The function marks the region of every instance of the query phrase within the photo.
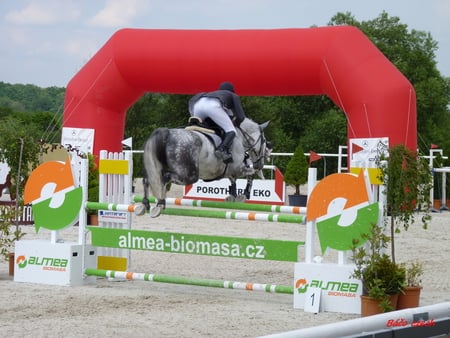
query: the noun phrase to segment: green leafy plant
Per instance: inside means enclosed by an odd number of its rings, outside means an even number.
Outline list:
[[[386,158],[381,157],[378,166],[380,169],[380,179],[386,187],[384,192],[386,196],[386,213],[390,218],[391,242],[391,257],[395,263],[395,234],[400,232],[401,225],[404,230],[408,230],[409,226],[414,223],[417,215],[419,215],[418,211],[422,212],[421,222],[424,229],[426,229],[431,218],[430,211],[430,192],[433,183],[429,165],[417,152],[411,150],[402,144],[392,146],[389,150],[389,156]]]
[[[8,253],[13,251],[14,242],[22,238],[26,234],[21,231],[20,227],[17,228],[13,227],[14,223],[15,215],[15,211],[13,207],[2,205],[0,208],[0,255],[4,257],[4,259],[8,259]]]
[[[308,174],[308,170],[309,164],[303,150],[302,146],[298,145],[290,160],[287,165],[286,170],[284,174],[284,180],[286,184],[291,185],[295,187],[295,195],[300,195],[300,186],[307,182]]]
[[[13,242],[22,238],[24,234],[20,228],[19,217],[23,208],[23,193],[25,184],[31,172],[38,164],[39,150],[39,144],[33,137],[33,127],[16,119],[11,116],[8,116],[2,120],[0,127],[0,161],[7,163],[10,168],[11,186],[9,187],[11,199],[15,201],[15,205],[7,207],[1,210],[0,245],[0,250],[2,254],[7,251],[12,250]]]
[[[371,297],[379,301],[380,308],[385,312],[393,310],[390,300],[390,296],[402,292],[406,286],[405,279],[405,268],[401,265],[395,264],[388,255],[384,253],[388,246],[390,238],[383,233],[383,229],[376,224],[372,224],[370,232],[361,235],[362,239],[367,241],[363,246],[358,246],[360,240],[354,240],[352,251],[353,253],[352,259],[355,265],[355,269],[351,277],[361,280],[363,287],[363,295]]]
[[[422,263],[418,261],[414,261],[406,264],[402,264],[402,265],[405,269],[406,273],[406,286],[410,287],[414,287],[421,286],[422,282],[421,278],[424,272]]]

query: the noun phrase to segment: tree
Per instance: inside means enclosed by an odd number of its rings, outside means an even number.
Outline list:
[[[417,101],[417,121],[420,151],[424,153],[428,150],[431,143],[442,145],[446,153],[450,150],[450,141],[447,136],[447,131],[450,126],[450,114],[448,107],[450,100],[450,92],[449,79],[442,77],[436,66],[435,52],[438,48],[438,44],[432,37],[430,33],[414,30],[409,30],[407,25],[401,23],[399,17],[389,15],[383,11],[378,17],[372,20],[358,22],[350,12],[344,13],[338,13],[330,20],[329,25],[351,25],[361,29],[391,62],[405,75],[415,88]]]
[[[0,160],[6,162],[11,169],[10,173],[13,185],[13,192],[19,191],[18,199],[22,195],[25,183],[31,170],[37,166],[40,147],[35,136],[37,133],[35,126],[23,123],[22,121],[10,117],[6,117],[0,125]],[[15,187],[17,183],[19,187]],[[19,174],[19,168],[21,169]]]
[[[287,165],[286,170],[284,174],[284,180],[286,183],[295,187],[295,195],[300,195],[300,186],[306,183],[308,178],[308,169],[309,165],[305,155],[302,148],[300,144],[296,149],[293,155]]]
[[[23,236],[18,223],[18,217],[23,206],[23,192],[25,183],[32,169],[34,169],[38,163],[39,145],[33,138],[33,125],[25,125],[20,121],[9,116],[4,119],[0,125],[0,161],[5,162],[9,165],[12,186],[10,188],[10,195],[16,200],[14,215],[15,231],[11,231],[9,226],[13,224],[12,218],[6,218],[0,225],[0,251],[4,252],[8,251],[14,241],[19,239]]]
[[[347,138],[346,119],[344,114],[339,109],[331,109],[323,114],[322,116],[313,119],[309,122],[304,136],[300,139],[303,149],[319,151],[325,153],[336,153],[339,145],[347,145]],[[326,161],[326,168],[318,167],[318,172],[319,176],[325,176],[330,173],[337,172],[338,165],[337,158],[329,158],[323,160]]]
[[[400,144],[394,146],[389,149],[389,155],[387,159],[381,157],[380,161],[387,160],[384,166],[382,161],[378,165],[381,170],[380,180],[387,186],[385,191],[386,199],[386,214],[390,216],[391,244],[391,257],[393,262],[395,262],[395,246],[394,237],[400,230],[401,225],[406,231],[415,220],[417,210],[424,212],[421,218],[422,225],[426,229],[430,216],[430,208],[429,193],[432,186],[432,179],[428,164],[423,157],[419,157],[417,153]]]
[[[9,84],[0,81],[0,106],[4,106],[12,108],[14,111],[27,112],[45,111],[47,112],[60,113],[62,110],[65,92],[65,89],[57,87],[41,88],[37,86],[29,84],[25,85],[21,84]]]

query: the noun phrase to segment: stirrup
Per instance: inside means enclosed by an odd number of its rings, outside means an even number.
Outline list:
[[[219,158],[225,163],[231,163],[233,161],[232,154],[226,152],[219,149],[218,148],[215,152],[215,155]]]

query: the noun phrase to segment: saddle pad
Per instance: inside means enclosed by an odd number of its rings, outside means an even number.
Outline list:
[[[207,138],[211,140],[215,146],[215,147],[219,146],[222,140],[221,139],[215,132],[214,130],[195,125],[190,125],[192,126],[187,126],[186,125],[185,130],[196,131],[204,134]]]

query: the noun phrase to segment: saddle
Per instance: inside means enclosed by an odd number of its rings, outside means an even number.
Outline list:
[[[191,116],[188,121],[188,125],[183,129],[188,130],[195,131],[199,132],[203,134],[217,147],[222,142],[223,132],[216,124],[208,119],[204,122],[200,117]]]
[[[188,125],[183,129],[187,130],[196,131],[201,133],[207,137],[215,146],[217,148],[222,142],[223,138],[225,134],[223,130],[216,124],[211,120],[209,118],[204,121],[199,117],[191,116],[188,120]],[[251,161],[248,153],[245,152],[244,162],[246,167],[250,167]],[[223,175],[219,177],[211,180],[204,180],[207,182],[216,180],[224,177]]]
[[[194,116],[190,117],[188,121],[188,125],[184,128],[187,130],[193,130],[198,131],[204,133],[213,134],[217,134],[215,130],[210,126],[202,121],[202,119],[198,117]]]

